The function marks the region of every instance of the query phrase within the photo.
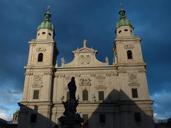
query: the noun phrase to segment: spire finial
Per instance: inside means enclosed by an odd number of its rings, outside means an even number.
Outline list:
[[[46,13],[50,13],[51,7],[49,4],[47,7]]]
[[[126,12],[123,7],[124,6],[122,6],[119,12],[120,18],[126,18]]]
[[[128,19],[126,15],[126,13],[125,9],[124,9],[122,4],[120,5],[121,7],[119,13],[119,20],[116,25],[116,28],[118,28],[122,26],[130,26],[132,29],[133,27],[131,23]]]
[[[47,10],[50,10],[51,6],[49,4],[47,7]]]
[[[46,11],[44,14],[44,21],[50,21],[51,15],[50,8],[49,4]]]
[[[123,9],[124,9],[123,3],[121,1],[120,6],[121,11]]]
[[[51,15],[50,6],[48,6],[44,13],[43,21],[41,23],[38,27],[37,30],[42,29],[49,29],[53,31],[54,29],[53,25],[51,21]]]
[[[87,42],[88,42],[85,38],[83,42],[83,47],[87,47]]]

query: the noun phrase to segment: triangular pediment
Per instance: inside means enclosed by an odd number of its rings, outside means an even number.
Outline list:
[[[63,64],[62,62],[62,67],[91,67],[106,66],[108,65],[108,61],[104,62],[100,62],[96,57],[97,50],[93,49],[94,48],[89,48],[87,45],[87,40],[84,40],[83,45],[83,47],[79,48],[77,48],[77,49],[73,51],[74,57],[72,61],[68,63],[64,63],[64,57],[62,60]]]

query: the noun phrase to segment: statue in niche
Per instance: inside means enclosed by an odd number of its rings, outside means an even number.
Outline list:
[[[33,79],[33,87],[41,87],[43,85],[42,76],[43,75],[35,75]]]

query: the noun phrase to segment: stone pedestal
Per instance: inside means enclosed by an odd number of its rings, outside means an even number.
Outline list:
[[[83,121],[83,120],[79,114],[77,113],[76,112],[76,108],[78,105],[78,100],[72,99],[69,100],[65,102],[63,102],[63,104],[65,108],[64,115],[59,118],[59,121],[62,128],[81,128],[81,124]]]

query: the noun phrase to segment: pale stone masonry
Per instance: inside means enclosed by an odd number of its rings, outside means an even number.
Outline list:
[[[19,128],[53,128],[57,124],[59,124],[58,119],[64,113],[64,108],[62,104],[62,100],[67,100],[68,94],[68,90],[67,85],[71,79],[71,77],[75,77],[77,87],[77,91],[76,95],[79,100],[78,112],[80,113],[85,120],[83,127],[87,128],[153,128],[153,120],[152,101],[150,100],[146,75],[146,65],[144,62],[141,47],[141,39],[134,35],[134,29],[131,23],[127,18],[125,14],[125,10],[121,9],[119,13],[120,17],[116,27],[116,38],[113,45],[114,59],[114,63],[110,65],[107,57],[104,62],[101,62],[96,58],[97,50],[88,47],[87,39],[83,41],[83,46],[73,51],[74,59],[70,62],[66,64],[64,58],[61,58],[61,65],[57,67],[56,58],[58,52],[54,38],[54,29],[50,19],[51,17],[49,10],[45,13],[43,23],[38,27],[36,39],[29,42],[29,49],[28,62],[25,68],[25,81],[24,85],[23,98],[20,104]]]

